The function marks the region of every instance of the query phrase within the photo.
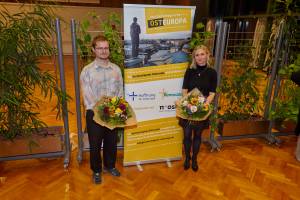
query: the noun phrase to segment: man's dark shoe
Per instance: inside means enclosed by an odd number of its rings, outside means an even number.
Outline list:
[[[114,168],[109,169],[105,168],[104,168],[103,172],[108,172],[113,176],[119,177],[121,174],[118,169]]]
[[[100,173],[93,173],[92,178],[94,183],[97,184],[101,184],[102,180],[101,175]]]

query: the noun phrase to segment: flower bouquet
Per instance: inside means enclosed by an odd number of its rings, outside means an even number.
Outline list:
[[[206,120],[211,113],[213,109],[212,105],[209,105],[205,104],[206,99],[202,94],[197,88],[194,88],[193,90],[189,92],[186,96],[182,97],[177,103],[176,111],[176,115],[181,118],[193,121],[201,121]]]
[[[96,104],[93,109],[95,114],[93,118],[95,122],[112,130],[113,129],[117,127],[121,127],[137,125],[135,114],[133,110],[126,100],[122,97],[111,97],[103,96]]]

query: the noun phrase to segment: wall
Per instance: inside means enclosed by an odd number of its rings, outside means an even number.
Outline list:
[[[97,15],[99,15],[101,19],[105,19],[111,13],[117,13],[122,19],[123,17],[123,9],[121,8],[117,8],[95,7],[91,7],[69,6],[52,6],[54,11],[56,15],[62,19],[61,24],[62,33],[63,49],[65,55],[69,55],[72,54],[71,38],[70,25],[70,21],[73,17],[78,22],[83,19],[88,17],[87,16],[88,12],[92,11],[96,12]],[[23,11],[29,10],[33,7],[31,6],[33,5],[27,4],[22,7],[19,7],[23,4],[7,3],[0,3],[0,11],[4,9],[3,6],[11,13],[17,13]],[[91,31],[100,31],[100,28],[93,26],[95,27],[91,27]],[[123,24],[121,26],[123,29]]]

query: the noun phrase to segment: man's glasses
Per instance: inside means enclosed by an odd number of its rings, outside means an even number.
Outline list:
[[[109,50],[109,47],[103,47],[105,48],[101,47],[96,47],[95,50],[98,50],[105,51]]]

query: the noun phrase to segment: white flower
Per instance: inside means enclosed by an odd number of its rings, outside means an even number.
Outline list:
[[[188,101],[183,101],[182,105],[185,106],[189,105],[188,104]]]
[[[191,108],[190,109],[192,113],[198,112],[197,111],[197,106],[191,106]]]
[[[204,103],[205,101],[205,97],[201,96],[198,97],[198,102],[200,103]]]

